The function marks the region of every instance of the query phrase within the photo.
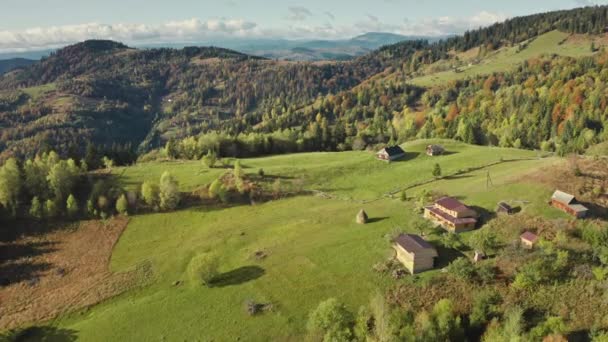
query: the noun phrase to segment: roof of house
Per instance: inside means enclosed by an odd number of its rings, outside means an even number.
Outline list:
[[[588,208],[580,204],[570,204],[569,207],[570,208],[576,212],[587,212],[588,210]]]
[[[520,238],[527,241],[534,243],[535,242],[538,240],[538,236],[532,232],[526,231],[524,233],[520,235]]]
[[[434,152],[439,152],[444,151],[444,147],[440,145],[428,145],[427,148],[427,150],[432,150]]]
[[[443,197],[436,201],[435,203],[440,206],[449,210],[455,211],[458,212],[468,210],[470,209],[465,205],[456,199],[451,197]]]
[[[500,202],[499,201],[498,206],[506,210],[512,210],[512,207],[506,203],[504,202]]]
[[[426,250],[432,250],[436,251],[434,247],[418,235],[410,234],[401,234],[395,238],[395,243],[402,247],[406,251],[410,253],[415,253],[419,251]]]
[[[405,152],[400,146],[396,145],[394,146],[388,146],[384,148],[384,149],[379,152],[381,152],[385,151],[389,156],[393,156],[403,154],[405,154]]]
[[[431,206],[424,208],[430,211],[436,215],[439,216],[445,220],[452,223],[456,225],[463,224],[473,224],[477,222],[478,221],[474,218],[469,217],[467,218],[457,218],[450,215],[432,206]]]
[[[559,190],[556,190],[552,196],[552,200],[554,200],[564,204],[569,204],[573,201],[575,200],[575,196],[566,193]]]

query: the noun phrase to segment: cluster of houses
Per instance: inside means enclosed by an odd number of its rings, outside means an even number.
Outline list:
[[[474,210],[453,197],[442,197],[429,206],[424,207],[424,218],[452,233],[459,233],[474,230],[478,224],[479,214]],[[395,238],[393,246],[397,258],[410,273],[414,274],[434,268],[435,260],[439,255],[435,248],[421,236],[413,234],[401,234]],[[589,210],[576,200],[575,196],[556,190],[551,198],[550,204],[554,207],[563,211],[577,218],[585,218]],[[392,146],[383,149],[377,153],[377,159],[385,161],[394,161],[405,157],[405,152],[400,146]],[[539,240],[539,236],[529,231],[525,231],[520,236],[521,246],[525,248],[533,248]],[[515,213],[515,209],[505,202],[500,202],[497,206],[496,212],[510,215]],[[445,152],[444,147],[437,145],[428,145],[426,151],[427,155],[432,156],[440,155]],[[476,253],[476,260],[479,253]]]
[[[424,208],[424,218],[442,227],[450,233],[459,233],[469,231],[476,228],[479,216],[477,212],[455,198],[449,197],[442,197],[429,206]],[[412,275],[433,268],[435,259],[439,256],[437,250],[420,236],[412,234],[401,234],[394,241],[393,247],[396,252],[396,257]],[[586,216],[588,209],[578,202],[575,197],[558,190],[552,195],[551,204],[555,207],[577,218],[581,218]],[[520,235],[520,243],[525,248],[533,248],[540,238],[532,232],[526,231]],[[514,209],[506,203],[500,201],[496,212],[508,214],[514,214]]]

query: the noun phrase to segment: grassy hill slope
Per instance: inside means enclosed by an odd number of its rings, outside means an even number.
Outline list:
[[[111,263],[113,272],[123,272],[140,263],[151,263],[156,281],[150,287],[128,293],[91,309],[58,321],[58,326],[76,331],[82,341],[121,340],[300,340],[304,337],[307,315],[321,300],[336,296],[355,312],[377,290],[382,290],[395,281],[373,271],[372,266],[390,256],[390,246],[387,235],[398,230],[414,232],[414,223],[423,220],[413,211],[414,201],[405,202],[381,196],[392,190],[425,181],[431,182],[407,191],[412,198],[425,188],[439,190],[461,198],[469,204],[493,210],[497,200],[522,201],[524,212],[552,217],[566,217],[543,204],[553,189],[522,181],[522,175],[557,162],[554,158],[539,159],[530,151],[481,147],[442,140],[450,154],[432,159],[422,153],[428,141],[418,141],[404,146],[410,155],[407,160],[389,164],[375,160],[372,154],[366,152],[302,154],[242,160],[246,173],[256,173],[258,168],[264,168],[268,177],[298,177],[306,175],[306,189],[322,189],[335,198],[323,198],[311,195],[278,200],[254,206],[242,206],[227,208],[195,207],[175,212],[134,216],[115,249]],[[145,179],[156,179],[163,170],[169,170],[179,179],[184,191],[213,180],[222,170],[204,171],[199,163],[145,163],[119,171],[125,182],[134,186]],[[187,278],[186,268],[193,255],[211,250],[221,256],[222,280],[213,288],[192,287]],[[246,300],[273,303],[273,311],[254,317],[248,316],[243,306]],[[429,170],[438,162],[446,175],[462,169],[461,175],[434,182]],[[368,212],[373,222],[363,226],[354,223],[355,214],[362,207]],[[401,281],[421,284],[440,271],[436,270]],[[251,256],[260,249],[268,255],[264,260],[257,260]],[[443,253],[439,265],[444,266],[455,256]],[[486,189],[487,170],[492,175],[493,187]],[[496,165],[466,172],[468,168],[490,164]],[[378,199],[363,204],[360,199]],[[500,158],[515,160],[500,163]],[[182,281],[182,285],[174,286],[174,281]]]
[[[509,47],[505,47],[489,54],[478,62],[474,62],[470,52],[455,55],[465,61],[469,59],[471,63],[458,68],[458,71],[450,70],[429,73],[425,75],[413,78],[410,82],[416,85],[428,87],[440,85],[447,82],[499,72],[504,72],[512,70],[525,61],[543,55],[557,55],[571,57],[580,57],[592,55],[591,43],[595,42],[597,48],[605,45],[604,37],[599,36],[581,35],[572,36],[566,33],[558,31],[551,31],[527,42]],[[430,65],[427,69],[437,68],[439,63],[445,65],[451,62],[443,60]]]

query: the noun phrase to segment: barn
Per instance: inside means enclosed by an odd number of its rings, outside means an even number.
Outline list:
[[[413,274],[425,271],[433,268],[434,266],[435,259],[438,255],[437,250],[430,244],[418,235],[410,234],[400,234],[394,241],[394,248],[396,252],[396,258]]]
[[[396,146],[390,146],[386,147],[379,151],[376,155],[378,160],[386,161],[388,162],[398,160],[404,158],[406,155],[405,151],[399,146],[395,145]]]
[[[557,189],[551,197],[551,205],[577,218],[583,218],[587,216],[588,212],[588,208],[579,203],[573,195],[563,192]]]

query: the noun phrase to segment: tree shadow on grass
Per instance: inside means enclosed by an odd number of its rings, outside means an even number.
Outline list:
[[[39,341],[68,342],[75,341],[78,339],[77,332],[74,330],[45,326],[41,327],[37,326],[10,331],[0,335],[0,341],[9,341],[20,342]]]
[[[389,218],[390,217],[371,217],[373,218],[369,218],[367,221],[368,224],[379,222],[383,221]]]
[[[265,270],[258,266],[244,266],[228,272],[219,275],[215,278],[211,284],[211,287],[223,287],[242,284],[259,278],[265,274]]]
[[[419,152],[405,152],[405,155],[399,159],[388,162],[388,164],[404,162],[417,158],[420,154]]]
[[[449,265],[453,261],[458,258],[466,256],[460,251],[455,249],[447,248],[444,246],[437,244],[435,247],[439,256],[436,258],[434,268],[443,268]]]
[[[43,263],[22,262],[18,263],[11,263],[3,265],[0,265],[0,287],[7,286],[17,283],[23,282],[27,282],[32,286],[36,285],[44,272],[50,270],[52,265],[48,263]]]
[[[4,245],[0,244],[0,263],[5,262],[12,260],[17,260],[22,258],[26,258],[33,257],[48,253],[55,252],[57,249],[53,246],[57,244],[57,242],[51,242],[48,241],[44,242],[31,242],[23,244],[15,243]]]

